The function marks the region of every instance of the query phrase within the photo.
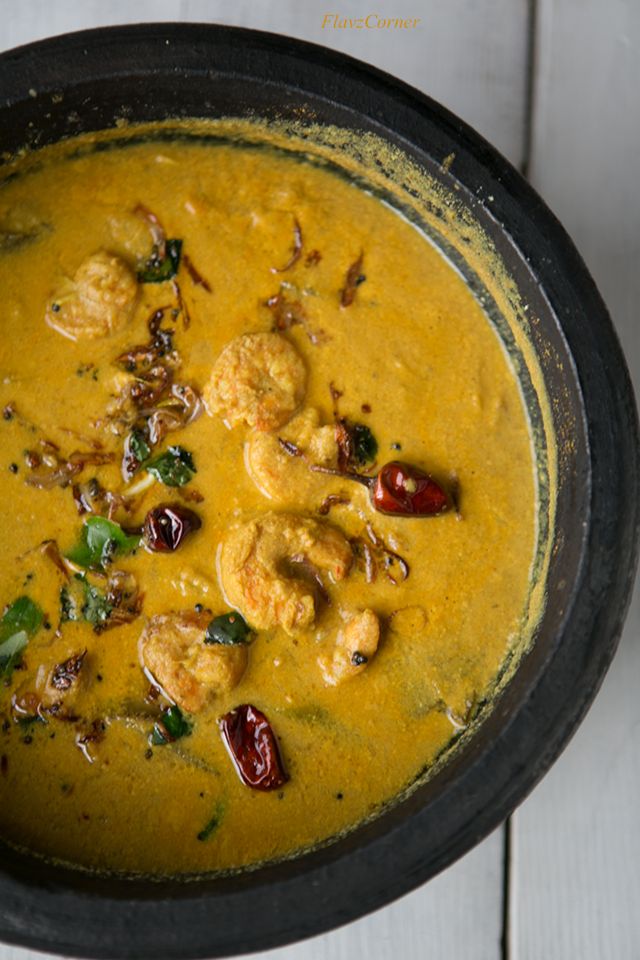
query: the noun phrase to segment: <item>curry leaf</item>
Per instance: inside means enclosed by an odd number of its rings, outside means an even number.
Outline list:
[[[182,239],[170,239],[166,241],[164,257],[160,258],[156,249],[150,258],[138,272],[138,282],[143,283],[158,283],[170,280],[177,275],[180,263],[182,244]]]
[[[146,464],[146,470],[167,486],[172,487],[183,486],[189,482],[197,471],[191,453],[180,446],[172,446],[164,453]]]
[[[151,737],[151,743],[155,746],[165,745],[190,734],[192,729],[190,724],[183,715],[181,709],[176,705],[172,705],[164,711],[161,718],[154,726]]]
[[[139,535],[128,536],[118,524],[105,518],[97,516],[92,516],[85,521],[81,533],[79,542],[65,555],[67,559],[84,568],[102,570],[115,556],[126,554],[136,549],[139,545],[140,539]]]
[[[151,450],[142,432],[138,430],[134,430],[130,435],[128,439],[128,445],[129,449],[138,462],[141,464],[150,456]]]
[[[105,594],[88,582],[85,574],[76,574],[73,580],[60,590],[60,612],[61,622],[70,621],[86,621],[96,627],[104,625],[109,619],[113,611],[113,605],[108,600]]]
[[[38,227],[29,231],[10,231],[0,230],[0,254],[8,253],[19,250],[37,240],[44,234],[52,228],[48,224],[43,224]]]
[[[378,442],[368,426],[360,423],[355,423],[350,425],[350,429],[353,446],[353,458],[356,464],[361,466],[374,461],[378,451]]]
[[[72,621],[78,621],[82,619],[82,604],[84,600],[84,591],[75,584],[71,583],[61,588],[59,597],[60,603],[60,619],[61,623]]]
[[[225,813],[224,805],[219,801],[216,805],[213,815],[203,828],[197,835],[197,839],[203,842],[209,839],[221,824]]]
[[[43,613],[40,607],[27,596],[21,596],[8,607],[0,621],[0,643],[2,643],[17,631],[25,631],[29,636],[33,636],[41,626],[43,619]]]
[[[99,626],[107,622],[113,611],[113,605],[109,602],[104,594],[91,584],[85,581],[84,585],[85,589],[85,599],[82,609],[83,618],[88,622],[95,626]]]
[[[14,669],[20,661],[22,652],[26,648],[29,638],[25,631],[20,631],[12,635],[12,636],[0,645],[0,677],[10,678]]]
[[[30,638],[39,630],[43,620],[43,613],[40,607],[27,596],[21,596],[8,607],[0,621],[0,677],[10,677],[14,668],[20,661],[22,652],[26,647]]]
[[[311,703],[293,707],[285,708],[284,713],[298,721],[308,724],[315,724],[327,727],[335,726],[336,721],[332,714],[325,708],[319,705]]]
[[[215,617],[208,626],[205,635],[205,643],[210,644],[233,645],[248,643],[251,630],[242,617],[236,611]]]

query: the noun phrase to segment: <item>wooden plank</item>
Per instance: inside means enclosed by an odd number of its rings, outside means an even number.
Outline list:
[[[640,948],[640,837],[637,811],[640,771],[637,738],[640,721],[637,690],[640,673],[640,604],[635,603],[620,650],[591,711],[564,755],[513,818],[514,850],[511,866],[512,888],[512,959],[517,960],[576,957],[582,960],[637,960]]]
[[[528,0],[487,0],[480,4],[471,0],[449,0],[445,3],[416,3],[409,0],[388,0],[370,8],[358,0],[343,0],[338,4],[320,4],[315,0],[179,0],[109,0],[86,0],[81,4],[63,0],[24,0],[12,6],[11,16],[4,22],[0,46],[5,49],[35,39],[83,27],[150,20],[180,20],[225,23],[279,32],[338,49],[380,67],[431,95],[472,124],[519,166],[523,158],[528,16]],[[324,15],[335,9],[342,18],[356,18],[378,10],[381,17],[419,17],[417,28],[402,30],[322,27]]]
[[[638,188],[638,158],[640,154],[640,5],[634,0],[609,0],[605,5],[598,0],[540,0],[538,60],[530,178],[573,236],[610,309],[637,384],[640,379],[640,338],[636,320],[640,289],[640,192]]]
[[[561,760],[517,814],[514,827],[513,904],[516,917],[512,955],[520,960],[573,957],[589,960],[636,960],[640,953],[640,835],[636,804],[640,789],[640,753],[637,742],[640,719],[638,680],[640,676],[640,604],[636,595],[616,660],[590,713]],[[638,389],[640,382],[640,338],[636,312],[640,301],[640,195],[637,179],[640,150],[640,6],[632,0],[540,0],[531,179],[574,237],[609,306]]]
[[[419,16],[422,22],[414,29],[390,33],[385,30],[322,29],[323,15],[335,8],[342,17],[360,17],[369,12],[358,0],[343,0],[337,5],[321,5],[315,0],[140,0],[85,0],[81,5],[73,0],[20,0],[4,23],[0,46],[4,49],[54,34],[94,26],[150,20],[180,20],[228,23],[279,32],[339,49],[390,72],[443,102],[491,140],[516,164],[522,164],[525,135],[525,121],[528,0],[449,0],[445,3],[408,3],[404,0],[385,0],[375,7],[383,17]],[[365,956],[370,960],[386,960],[394,954],[407,960],[429,957],[471,957],[475,960],[499,960],[501,935],[503,831],[499,831],[438,878],[390,907],[345,928],[301,944],[260,955],[257,960],[347,960]],[[0,960],[43,960],[44,955],[0,945]]]

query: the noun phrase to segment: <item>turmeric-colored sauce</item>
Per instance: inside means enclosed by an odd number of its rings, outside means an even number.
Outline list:
[[[53,157],[0,188],[0,285],[3,291],[0,384],[1,606],[29,597],[25,623],[0,627],[0,835],[14,844],[66,862],[95,869],[167,874],[228,870],[290,855],[358,825],[403,791],[469,725],[522,631],[536,541],[536,492],[529,425],[518,383],[497,334],[461,277],[421,232],[370,193],[326,169],[265,149],[174,140]],[[246,704],[265,716],[280,751],[270,789],[257,789],[243,781],[222,737],[219,719]],[[381,512],[371,484],[392,460],[430,477],[444,499],[431,517]],[[168,504],[191,520],[158,550],[159,507]],[[209,623],[232,611],[241,630],[216,642]],[[101,554],[86,536],[116,530]],[[416,494],[416,479],[409,475],[404,501]]]

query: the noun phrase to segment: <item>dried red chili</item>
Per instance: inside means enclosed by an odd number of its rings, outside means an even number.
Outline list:
[[[218,720],[223,740],[240,778],[245,784],[252,788],[266,791],[280,788],[289,778],[284,769],[276,737],[265,715],[251,704],[242,704],[222,717]]]
[[[153,552],[168,552],[175,551],[181,544],[187,535],[201,527],[201,519],[196,513],[188,508],[176,503],[160,504],[148,512],[145,519],[143,533],[144,545]]]
[[[449,498],[437,482],[430,476],[418,468],[399,461],[393,461],[383,466],[375,478],[375,484],[369,489],[372,502],[378,512],[420,517],[436,515],[449,509]]]
[[[375,476],[369,476],[345,469],[335,469],[314,465],[310,468],[315,471],[339,476],[356,481],[368,487],[372,504],[378,512],[403,516],[423,517],[441,514],[450,508],[450,498],[440,485],[428,474],[417,467],[400,461],[393,461],[384,465]]]

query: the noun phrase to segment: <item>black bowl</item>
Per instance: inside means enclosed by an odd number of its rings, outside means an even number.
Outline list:
[[[595,285],[562,227],[527,183],[488,143],[439,105],[381,72],[326,49],[274,35],[206,25],[164,24],[94,30],[30,45],[0,56],[1,151],[10,153],[26,144],[43,145],[80,132],[111,127],[118,115],[138,122],[175,117],[257,116],[300,119],[373,133],[395,147],[458,195],[493,242],[521,296],[538,319],[530,334],[551,403],[553,427],[560,436],[570,423],[571,440],[559,462],[556,523],[548,579],[548,602],[533,644],[474,737],[458,749],[438,774],[376,819],[337,842],[293,860],[232,877],[185,882],[108,879],[54,866],[5,847],[0,848],[0,937],[8,942],[68,955],[92,957],[215,957],[271,947],[333,928],[386,903],[433,876],[494,829],[530,791],[566,743],[594,697],[616,647],[633,580],[638,536],[638,430],[632,391],[620,347]],[[441,161],[455,153],[454,168]]]

